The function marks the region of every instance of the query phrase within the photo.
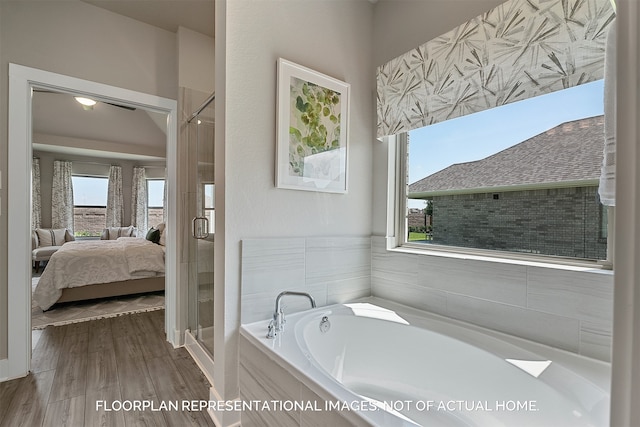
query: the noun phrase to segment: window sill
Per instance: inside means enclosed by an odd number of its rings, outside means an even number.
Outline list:
[[[606,274],[613,274],[613,270],[611,265],[605,262],[587,261],[573,260],[561,258],[555,259],[550,257],[532,256],[524,254],[506,254],[502,252],[496,252],[450,247],[426,248],[422,245],[412,244],[403,244],[405,245],[394,247],[386,247],[391,252],[412,254],[425,256],[442,257],[452,259],[469,260],[546,268],[569,271],[592,272]]]

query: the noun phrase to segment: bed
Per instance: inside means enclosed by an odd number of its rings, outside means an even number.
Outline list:
[[[39,280],[33,294],[34,301],[43,310],[47,310],[56,303],[164,290],[164,267],[165,247],[142,238],[132,237],[121,237],[115,240],[91,240],[67,242],[56,252],[51,257]]]

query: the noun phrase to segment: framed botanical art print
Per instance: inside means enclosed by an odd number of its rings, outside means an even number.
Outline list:
[[[281,188],[338,193],[347,193],[348,124],[350,85],[344,82],[280,58],[278,64],[277,121],[276,187]]]

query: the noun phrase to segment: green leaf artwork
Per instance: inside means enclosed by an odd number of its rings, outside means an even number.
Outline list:
[[[304,169],[305,157],[340,148],[341,94],[337,92],[291,76],[290,95],[289,159],[289,175],[304,177]]]

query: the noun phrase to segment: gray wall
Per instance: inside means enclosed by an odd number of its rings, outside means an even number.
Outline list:
[[[597,187],[569,188],[442,196],[434,197],[433,208],[433,243],[454,246],[601,260],[606,259],[607,251],[606,238],[601,238],[602,209],[598,200]]]

